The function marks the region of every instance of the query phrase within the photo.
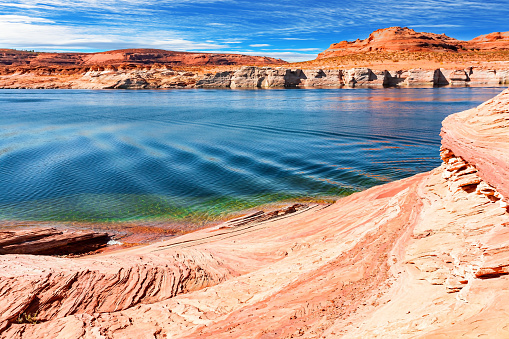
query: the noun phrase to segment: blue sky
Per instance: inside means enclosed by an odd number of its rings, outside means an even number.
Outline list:
[[[270,56],[292,61],[310,60],[334,42],[366,38],[373,30],[394,26],[406,26],[419,31],[442,33],[460,39],[470,39],[479,35],[495,31],[509,31],[509,0],[484,1],[392,0],[363,1],[345,0],[332,1],[290,0],[277,1],[213,0],[164,0],[160,1],[138,0],[51,0],[47,1],[27,0],[0,0],[0,48],[33,49],[40,51],[74,51],[91,52],[125,48],[158,48],[172,50],[235,53]]]

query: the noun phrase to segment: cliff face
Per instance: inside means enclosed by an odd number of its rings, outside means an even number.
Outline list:
[[[469,41],[462,41],[449,37],[444,34],[438,34],[422,32],[417,32],[412,29],[405,27],[391,27],[377,30],[370,34],[368,38],[363,40],[358,39],[352,42],[344,41],[332,44],[328,49],[318,55],[317,59],[354,54],[370,52],[395,51],[418,52],[458,52],[472,50],[490,50],[509,49],[509,32],[498,32],[492,33],[475,38]]]
[[[509,337],[509,223],[507,170],[509,166],[509,89],[502,94],[477,108],[448,117],[443,124],[442,165],[433,171],[370,189],[341,199],[329,206],[309,206],[280,217],[264,221],[227,223],[211,229],[205,229],[164,242],[120,252],[72,259],[22,255],[0,255],[0,333],[3,338],[87,338],[166,337],[185,338],[208,337],[221,338],[244,337],[382,337]]]
[[[464,69],[437,69],[433,70],[415,69],[390,71],[384,70],[374,70],[365,67],[346,69],[301,69],[297,68],[244,66],[234,70],[207,73],[192,71],[177,71],[165,66],[157,66],[124,65],[122,66],[100,66],[65,68],[41,67],[36,69],[21,67],[0,70],[0,88],[63,88],[86,89],[156,89],[179,88],[268,88],[351,87],[420,87],[486,85],[509,84],[509,68],[495,69],[479,67],[471,67]]]
[[[44,66],[52,66],[56,67],[69,66],[77,66],[106,65],[111,66],[124,64],[147,65],[159,64],[177,66],[231,65],[259,65],[286,64],[283,60],[266,57],[242,55],[238,54],[200,53],[170,51],[154,49],[135,49],[119,50],[96,53],[56,53],[32,52],[4,49],[0,49],[0,65],[13,66],[29,65],[33,67]]]

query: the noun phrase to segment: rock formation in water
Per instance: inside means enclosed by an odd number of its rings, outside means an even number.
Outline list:
[[[13,254],[0,256],[0,333],[3,338],[121,338],[138,337],[171,338],[304,337],[390,338],[421,337],[509,337],[509,213],[507,206],[509,194],[509,89],[476,108],[449,116],[443,123],[442,165],[432,171],[356,193],[328,206],[299,207],[282,216],[260,221],[253,215],[214,228],[204,229],[171,240],[118,252],[75,258],[64,258]]]
[[[417,32],[412,29],[405,27],[391,27],[377,30],[370,34],[369,37],[363,40],[358,39],[354,41],[343,41],[333,44],[326,50],[318,55],[317,59],[371,52],[392,52],[396,51],[415,52],[453,52],[495,50],[509,50],[509,32],[497,32],[480,36],[469,41],[462,41],[449,37],[444,34],[438,34],[421,32]]]
[[[71,69],[51,68],[40,68],[34,69],[22,67],[0,70],[0,88],[40,88],[49,89],[53,88],[86,89],[157,89],[180,88],[295,88],[328,87],[338,88],[345,87],[415,87],[495,85],[509,84],[509,69],[492,69],[481,67],[471,67],[464,69],[416,69],[389,71],[385,70],[376,70],[364,67],[345,69],[299,69],[299,68],[243,66],[238,69],[213,73],[196,72],[183,70],[177,71],[165,66],[124,66],[110,66],[79,67]]]

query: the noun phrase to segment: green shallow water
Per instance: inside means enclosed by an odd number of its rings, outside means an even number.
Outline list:
[[[186,199],[175,197],[148,195],[122,194],[87,194],[55,199],[46,199],[26,202],[13,205],[1,206],[0,220],[26,220],[67,222],[71,221],[96,222],[161,221],[166,220],[181,223],[203,224],[221,220],[232,214],[257,207],[282,203],[309,202],[331,202],[340,196],[347,196],[355,191],[338,192],[328,197],[323,196],[311,197],[281,193],[275,194],[259,195],[255,198],[249,197],[244,198],[234,197],[219,197],[196,199]]]

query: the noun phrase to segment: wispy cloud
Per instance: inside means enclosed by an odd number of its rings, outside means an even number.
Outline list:
[[[313,38],[300,38],[291,37],[287,38],[277,38],[283,40],[300,41],[304,41],[317,40]]]
[[[222,44],[209,41],[202,42],[179,38],[171,38],[161,39],[161,34],[156,34],[142,35],[126,37],[117,32],[110,34],[101,33],[97,27],[87,30],[82,29],[71,26],[59,25],[53,25],[54,21],[48,19],[14,15],[0,15],[0,45],[16,48],[37,48],[40,50],[47,50],[52,48],[69,50],[73,48],[81,50],[99,48],[103,48],[109,45],[115,48],[140,47],[148,47],[182,51],[205,50],[229,48],[229,44]]]
[[[47,19],[43,18],[31,17],[24,15],[0,15],[0,23],[21,23],[25,24],[38,23],[50,23],[54,24],[55,22],[52,20]]]
[[[320,51],[323,49],[319,48],[289,48],[287,49],[263,49],[261,50],[268,51],[290,51],[301,52]]]
[[[415,28],[447,28],[458,27],[462,27],[462,25],[444,24],[422,24],[420,25],[408,25],[408,27]]]
[[[290,1],[204,0],[0,0],[0,41],[0,47],[28,48],[63,49],[78,47],[82,50],[90,50],[135,47],[147,47],[199,51],[218,50],[222,51],[245,50],[249,48],[272,47],[266,53],[293,53],[296,58],[312,58],[313,54],[304,53],[322,50],[334,42],[366,37],[375,29],[393,26],[407,26],[412,28],[447,34],[457,38],[470,38],[493,31],[508,31],[507,20],[509,16],[508,0],[458,0],[422,0],[417,4],[415,0],[316,1],[308,0]]]
[[[208,50],[211,50],[225,48],[229,48],[229,45],[224,45],[212,43],[206,43],[208,42],[203,43],[191,41],[183,39],[168,39],[166,40],[161,40],[150,42],[148,43],[152,46],[164,49],[180,51]]]

